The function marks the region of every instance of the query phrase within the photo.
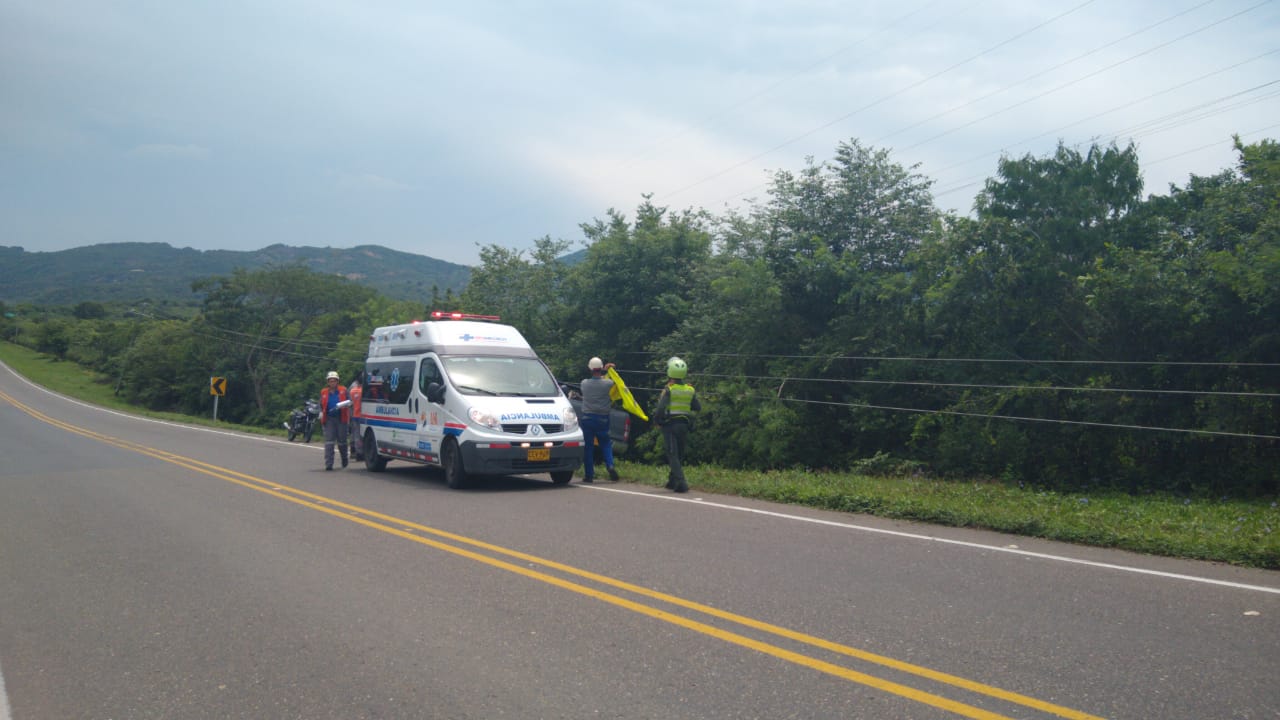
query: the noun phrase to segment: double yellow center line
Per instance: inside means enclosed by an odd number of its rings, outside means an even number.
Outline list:
[[[980,720],[1011,720],[1005,715],[845,667],[670,612],[622,596],[528,567],[533,565],[721,620],[808,646],[1070,720],[1102,720],[1096,716],[1006,690],[848,646],[550,560],[420,524],[176,454],[88,430],[52,418],[0,391],[0,398],[45,423],[100,442],[155,458],[394,536],[504,570],[767,655],[965,717]],[[512,563],[501,557],[511,558],[525,564]]]

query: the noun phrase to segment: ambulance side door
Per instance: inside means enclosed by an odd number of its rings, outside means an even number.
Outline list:
[[[418,451],[429,455],[434,463],[439,463],[446,419],[446,414],[442,405],[427,400],[428,387],[434,383],[444,386],[445,380],[437,362],[431,355],[421,359],[418,372],[417,399],[419,404],[418,413]]]

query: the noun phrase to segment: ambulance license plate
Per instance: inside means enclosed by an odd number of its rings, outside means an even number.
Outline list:
[[[551,458],[550,448],[531,448],[527,450],[527,460],[531,462],[542,462],[549,461]]]

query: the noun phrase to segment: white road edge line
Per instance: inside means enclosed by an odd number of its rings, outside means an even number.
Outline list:
[[[194,425],[183,424],[135,415],[88,403],[79,400],[56,392],[34,383],[11,368],[1,361],[0,366],[22,382],[35,389],[75,405],[133,420],[154,423],[169,427],[188,429],[231,437],[251,439],[267,442],[287,445],[293,447],[323,449],[323,445],[313,446],[306,444],[298,444],[269,437],[243,433],[225,431]]]
[[[3,671],[0,667],[0,720],[11,720],[11,714],[4,682]]]
[[[1247,584],[1130,566],[1107,563],[1012,548],[937,537],[927,535],[814,518],[709,501],[698,498],[679,497],[617,488],[594,486],[589,489],[635,495],[656,500],[684,502],[707,507],[730,510],[851,530],[887,535],[909,539],[926,541],[1047,560],[1140,574],[1274,594],[1280,594],[1280,588]]]
[[[634,495],[650,499],[684,502],[721,509],[731,510],[846,529],[984,550],[1099,568],[1280,595],[1280,588],[1255,585],[1095,561],[970,542],[807,517],[707,501],[697,498],[686,498],[598,486],[594,486],[590,489]],[[282,443],[277,439],[236,433],[136,416],[83,402],[55,392],[33,383],[1,362],[1,366],[31,387],[77,405],[137,420],[142,420],[172,427],[190,429],[233,437],[259,439],[267,442]],[[9,720],[1,715],[0,720]]]

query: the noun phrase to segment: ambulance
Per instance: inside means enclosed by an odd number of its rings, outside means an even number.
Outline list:
[[[449,488],[460,488],[483,476],[548,473],[554,484],[568,484],[582,460],[584,444],[577,415],[552,374],[516,328],[499,323],[498,317],[434,311],[428,320],[377,328],[370,337],[359,410],[355,412],[355,424],[365,465],[371,472],[381,472],[392,459],[442,468]]]

